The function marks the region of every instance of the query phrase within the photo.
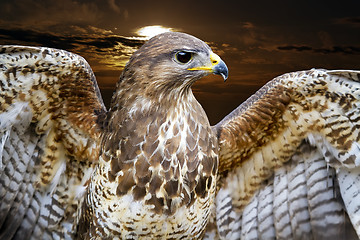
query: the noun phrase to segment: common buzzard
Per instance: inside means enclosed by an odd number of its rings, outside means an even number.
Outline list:
[[[222,75],[226,79],[229,72],[224,62],[201,40],[183,33],[163,33],[152,38],[133,54],[122,73],[108,111],[104,105],[93,73],[87,62],[80,56],[61,50],[42,47],[0,46],[0,154],[1,158],[0,200],[0,239],[197,239],[201,238],[242,239],[314,239],[360,236],[360,131],[360,71],[333,71],[315,69],[286,74],[272,80],[215,126],[211,126],[204,111],[193,95],[191,87],[194,82],[211,73]]]

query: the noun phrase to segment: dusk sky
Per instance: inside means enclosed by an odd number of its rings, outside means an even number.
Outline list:
[[[149,33],[140,30],[145,27],[154,25],[191,34],[207,42],[210,46],[229,66],[229,77],[225,84],[220,76],[211,76],[197,82],[193,87],[196,96],[207,112],[211,123],[214,124],[245,100],[269,80],[283,73],[314,68],[339,69],[360,69],[360,1],[267,1],[263,0],[253,1],[227,1],[223,0],[193,1],[153,1],[87,0],[0,0],[0,44],[14,44],[51,47],[68,50],[84,57],[90,64],[94,71],[106,102],[110,98],[116,82],[126,62],[134,51],[141,46]]]

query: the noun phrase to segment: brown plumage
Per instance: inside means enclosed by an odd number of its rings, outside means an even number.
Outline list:
[[[122,73],[108,111],[104,107],[93,73],[84,59],[68,52],[54,49],[16,46],[3,46],[0,50],[0,134],[0,152],[2,156],[0,191],[0,239],[59,239],[178,239],[219,238],[223,239],[290,238],[344,236],[344,227],[360,232],[356,191],[359,168],[359,71],[345,71],[312,70],[287,74],[274,79],[215,126],[211,127],[204,111],[192,94],[191,85],[204,76],[213,73],[227,77],[226,65],[204,42],[187,34],[167,33],[156,36],[143,45],[131,58]],[[317,221],[325,216],[329,219],[324,221]]]

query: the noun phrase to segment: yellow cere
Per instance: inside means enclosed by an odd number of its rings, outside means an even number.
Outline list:
[[[213,67],[218,64],[221,60],[221,58],[216,54],[212,52],[210,54],[210,62],[211,64],[207,66],[203,66],[192,68],[186,69],[191,71],[200,70],[213,71]]]

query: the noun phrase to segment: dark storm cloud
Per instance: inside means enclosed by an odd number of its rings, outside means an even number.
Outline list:
[[[312,50],[312,48],[307,46],[279,46],[278,49],[281,50],[290,50],[303,51],[307,51]]]
[[[336,20],[336,23],[346,25],[353,27],[360,27],[360,17],[344,17],[346,18],[341,18]]]
[[[68,38],[62,36],[58,36],[48,33],[42,33],[31,30],[19,29],[0,29],[0,44],[29,44],[43,46],[59,48],[69,50],[76,48],[74,44],[79,40],[72,38],[70,42]]]
[[[300,52],[307,51],[315,53],[330,54],[338,54],[336,53],[344,54],[348,54],[359,55],[360,53],[360,47],[348,46],[334,46],[330,48],[315,48],[308,46],[299,46],[289,45],[287,46],[281,46],[277,47],[278,50],[285,51],[296,51]]]
[[[0,43],[5,44],[18,44],[19,42],[57,48],[69,50],[77,49],[76,48],[79,44],[82,45],[93,46],[101,50],[105,48],[113,48],[120,43],[126,46],[131,47],[137,48],[141,46],[144,42],[143,40],[124,38],[126,37],[112,35],[108,36],[104,35],[89,36],[89,35],[82,36],[80,35],[76,36],[56,35],[52,33],[40,32],[34,30],[18,29],[0,29]]]

